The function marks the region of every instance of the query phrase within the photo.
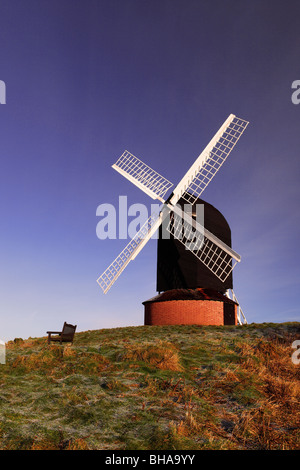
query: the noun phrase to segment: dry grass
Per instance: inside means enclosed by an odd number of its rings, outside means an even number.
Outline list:
[[[300,416],[299,412],[300,396],[300,369],[291,362],[291,350],[292,338],[299,337],[288,334],[279,339],[272,337],[260,339],[253,342],[245,344],[240,353],[242,366],[238,368],[245,374],[245,378],[249,377],[249,372],[255,378],[256,388],[262,396],[257,402],[256,406],[242,410],[239,417],[235,416],[232,438],[242,443],[245,448],[251,448],[272,450],[277,449],[300,449]],[[224,378],[225,382],[224,388],[230,387],[230,379],[235,378],[227,374]],[[239,380],[234,380],[237,387],[243,383]],[[246,380],[246,385],[250,385],[250,380]]]
[[[284,449],[300,449],[300,409],[300,366],[293,364],[291,343],[300,337],[299,324],[266,325],[239,327],[208,327],[186,326],[162,327],[136,327],[78,333],[73,345],[47,345],[46,338],[16,340],[7,344],[7,364],[0,367],[0,449],[10,450],[21,449],[26,450],[153,449]]]
[[[163,370],[179,371],[181,368],[178,349],[173,344],[162,341],[152,344],[132,345],[126,346],[126,351],[123,356],[123,360],[143,362],[155,368]]]
[[[79,351],[67,345],[63,347],[55,345],[44,345],[36,352],[29,352],[28,354],[18,355],[14,360],[11,365],[12,368],[21,369],[26,373],[36,371],[40,371],[45,370],[51,376],[63,376],[74,373],[76,371],[87,374],[98,374],[109,367],[110,361],[99,353]],[[28,346],[24,341],[24,345],[25,353]],[[10,349],[11,345],[8,345],[8,352]]]

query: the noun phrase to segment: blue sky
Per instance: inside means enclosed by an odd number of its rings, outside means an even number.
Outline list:
[[[299,80],[300,24],[300,1],[256,0],[33,0],[2,0],[0,6],[0,79],[6,83],[6,105],[0,105],[1,144],[0,148],[1,236],[0,255],[0,338],[5,340],[46,335],[47,330],[59,329],[65,320],[78,325],[79,331],[120,326],[143,324],[143,301],[155,295],[156,265],[156,242],[151,240],[137,258],[129,265],[107,295],[103,294],[96,280],[126,244],[126,240],[99,240],[96,235],[96,208],[103,203],[117,204],[120,195],[128,195],[128,204],[143,203],[150,207],[152,200],[112,169],[112,165],[126,148],[175,184],[178,182],[230,113],[250,121],[248,128],[227,161],[203,194],[203,198],[220,210],[231,225],[233,247],[243,258],[234,271],[234,289],[249,322],[300,321],[299,294],[299,190],[300,106],[292,103],[292,81]]]

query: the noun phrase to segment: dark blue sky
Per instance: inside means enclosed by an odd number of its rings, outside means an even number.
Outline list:
[[[1,259],[0,284],[0,339],[45,335],[46,330],[59,328],[65,320],[78,325],[79,330],[143,324],[143,301],[155,295],[156,241],[150,241],[135,261],[131,263],[105,297],[95,281],[126,244],[126,240],[99,240],[96,236],[96,208],[103,203],[117,204],[119,195],[127,195],[129,204],[140,202],[149,206],[153,201],[110,168],[126,148],[174,183],[178,182],[230,113],[250,121],[248,128],[229,158],[202,196],[222,212],[231,226],[233,247],[243,258],[234,271],[234,289],[249,322],[265,322],[300,321],[299,293],[299,186],[300,106],[291,102],[291,83],[300,78],[299,64],[300,46],[300,2],[291,0],[79,0],[2,0],[0,4],[0,79],[6,83],[6,105],[0,105],[1,142],[0,149]]]

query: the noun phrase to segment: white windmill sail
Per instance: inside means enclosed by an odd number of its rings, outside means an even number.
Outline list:
[[[142,190],[152,198],[154,199],[158,199],[162,202],[164,202],[163,198],[168,190],[174,185],[169,181],[132,154],[126,150],[112,167],[122,175]]]
[[[225,161],[249,123],[231,114],[224,123],[176,187],[170,199],[166,203],[164,196],[173,184],[129,152],[125,151],[112,167],[151,197],[159,200],[164,204],[163,209],[159,215],[151,215],[139,231],[111,264],[97,280],[104,293],[106,293],[124,270],[130,261],[134,259],[150,239],[165,219],[167,215],[173,212],[174,216],[169,219],[165,228],[188,249],[221,280],[225,281],[241,257],[227,245],[207,230],[185,212],[182,214],[176,204],[181,198],[189,204],[193,205]]]
[[[129,263],[130,261],[134,259],[145,245],[151,238],[161,224],[161,218],[159,214],[152,214],[146,221],[137,233],[130,241],[123,250],[97,280],[104,293],[108,291]]]
[[[173,195],[170,201],[174,206],[182,197],[188,204],[193,204],[199,197],[225,161],[248,125],[248,121],[239,118],[231,114],[205,148],[185,175],[174,190]]]
[[[174,217],[170,218],[165,228],[171,234],[184,245],[186,249],[191,251],[197,258],[223,282],[225,281],[236,265],[241,259],[240,255],[200,224],[194,219],[186,213],[181,214],[181,209],[176,206],[173,207]]]

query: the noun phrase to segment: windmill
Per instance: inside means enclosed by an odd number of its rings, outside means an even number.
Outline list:
[[[108,291],[129,263],[136,257],[158,229],[164,228],[173,240],[182,245],[187,252],[192,253],[196,262],[222,283],[231,276],[234,268],[241,258],[232,248],[193,217],[193,209],[187,212],[186,207],[195,207],[200,200],[202,193],[223,164],[247,127],[248,122],[231,114],[226,120],[169,196],[165,200],[165,195],[169,192],[173,184],[136,157],[126,150],[112,167],[153,199],[157,199],[161,204],[161,210],[156,214],[151,214],[140,229],[123,250],[97,280],[104,293]],[[204,302],[208,294],[201,289],[197,289],[193,292],[186,288],[182,299],[175,296],[175,300],[181,300],[186,302],[180,309],[179,317],[169,321],[185,323],[189,315],[188,300],[200,301]],[[246,320],[232,289],[226,289],[226,297],[219,298],[217,291],[208,300],[220,303],[221,298],[224,305],[224,312],[228,304],[235,305],[237,322],[241,324]],[[164,317],[167,306],[167,301],[172,302],[174,297],[155,298],[145,302],[145,307],[151,305],[156,307],[156,314],[148,313],[148,319],[145,323],[157,323],[157,319]],[[187,311],[183,319],[183,308]],[[149,315],[154,317],[149,321]]]

